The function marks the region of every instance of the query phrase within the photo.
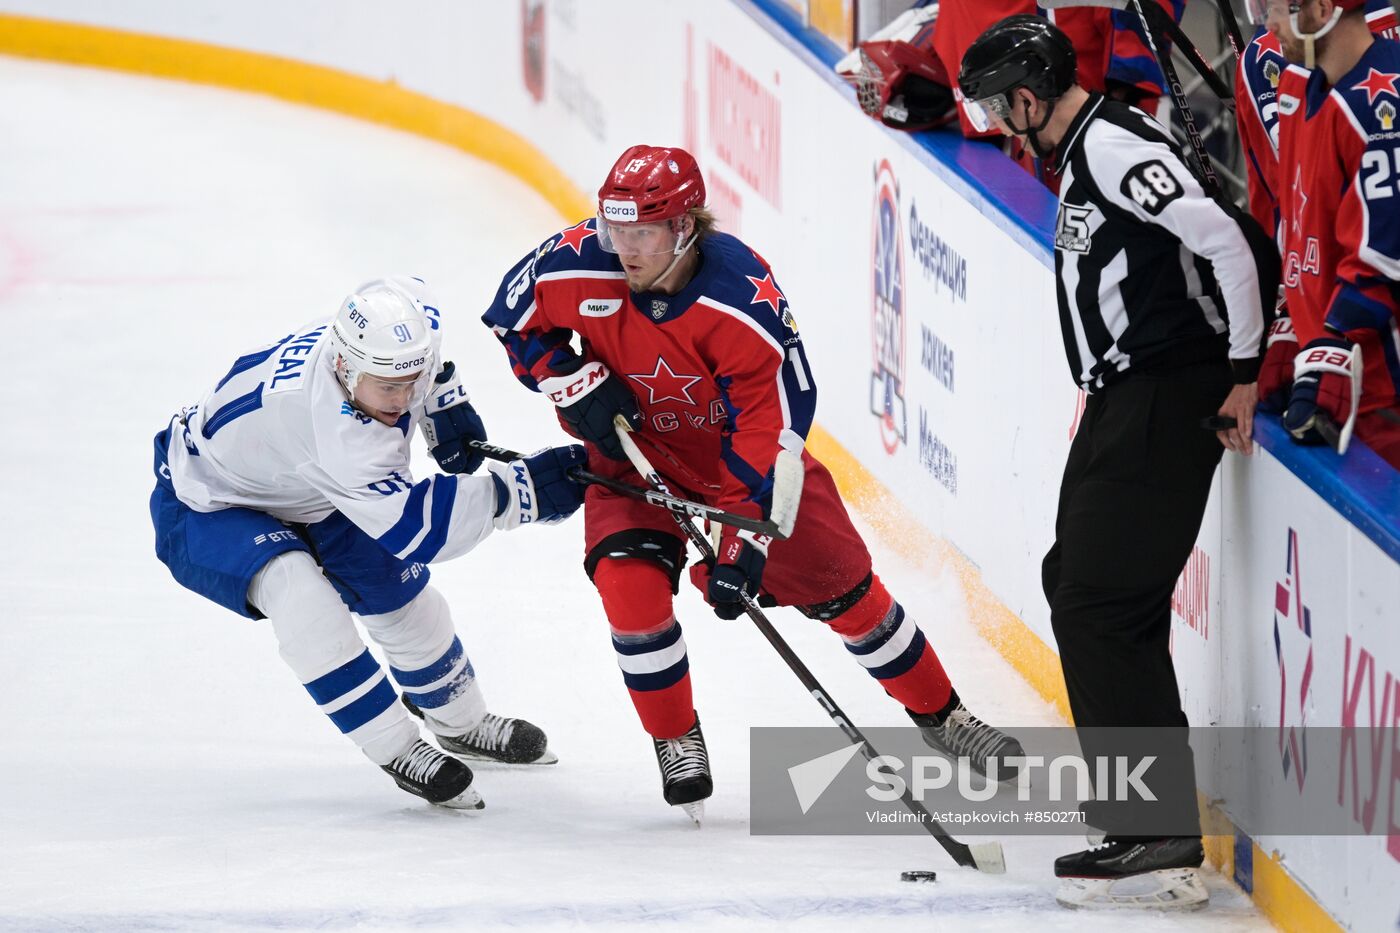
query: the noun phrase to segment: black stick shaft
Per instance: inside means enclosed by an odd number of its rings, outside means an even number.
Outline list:
[[[1246,44],[1237,18],[1230,0],[1214,0],[1225,28],[1227,36],[1238,59],[1242,58]]]
[[[569,474],[578,482],[601,486],[619,494],[665,509],[676,516],[687,515],[778,538],[783,538],[776,523],[739,515],[702,503],[677,497],[666,492],[638,487],[582,469],[575,469]],[[490,459],[505,462],[523,458],[522,453],[473,439],[468,445]]]
[[[1142,0],[1129,0],[1142,25],[1149,48],[1166,78],[1173,102],[1180,116],[1196,161],[1201,172],[1204,188],[1213,196],[1221,193],[1221,187],[1197,127],[1195,116],[1188,103],[1178,74],[1168,55],[1164,55],[1160,50],[1161,44],[1142,5]]]
[[[866,760],[873,761],[879,757],[872,745],[844,713],[768,620],[759,607],[746,595],[742,595],[745,612],[809,692],[818,702],[841,731],[852,741],[860,744],[860,749]],[[919,822],[938,842],[959,866],[979,868],[969,847],[953,838],[921,803],[913,798],[906,783],[900,801],[919,818]],[[716,556],[710,541],[693,524],[681,515],[672,512],[672,517],[699,552],[702,560],[713,562]],[[650,486],[659,492],[668,492],[663,479],[644,462],[633,462]],[[624,446],[631,442],[630,438],[622,436]]]

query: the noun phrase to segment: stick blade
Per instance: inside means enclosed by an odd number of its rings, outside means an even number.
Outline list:
[[[970,844],[968,848],[976,868],[980,871],[987,874],[1003,874],[1007,871],[1002,847],[999,842],[992,841],[984,843]]]

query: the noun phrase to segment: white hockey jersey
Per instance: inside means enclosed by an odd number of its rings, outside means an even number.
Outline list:
[[[311,323],[281,340],[241,356],[197,405],[182,410],[172,418],[168,455],[169,477],[181,501],[196,511],[207,512],[240,506],[265,512],[284,522],[312,524],[338,510],[399,558],[424,563],[449,559],[470,550],[492,532],[497,493],[490,475],[435,475],[415,483],[410,468],[410,437],[423,415],[422,409],[405,414],[396,425],[387,426],[360,413],[351,405],[334,369],[334,353],[327,338],[330,319]]]

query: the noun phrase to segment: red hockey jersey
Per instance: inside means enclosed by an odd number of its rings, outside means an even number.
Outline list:
[[[1250,214],[1267,230],[1277,231],[1278,118],[1277,109],[1277,88],[1288,63],[1282,54],[1277,38],[1262,27],[1239,60],[1235,82],[1236,116],[1247,173]],[[1393,39],[1400,38],[1396,13],[1388,0],[1368,0],[1366,18],[1371,31],[1377,35]]]
[[[554,235],[509,271],[483,320],[502,339],[520,382],[537,391],[539,381],[571,371],[578,356],[569,344],[576,333],[584,358],[601,361],[633,390],[646,422],[636,439],[660,471],[680,486],[737,513],[767,518],[771,507],[773,465],[781,447],[800,454],[812,422],[816,394],[794,318],[765,261],[735,237],[716,233],[699,243],[701,264],[692,280],[676,295],[630,292],[618,257],[599,248],[592,218]]]
[[[1277,187],[1284,284],[1295,331],[1303,344],[1324,335],[1324,326],[1342,333],[1362,347],[1365,371],[1361,412],[1394,405],[1400,385],[1400,329],[1396,326],[1400,304],[1400,98],[1400,42],[1377,38],[1352,70],[1330,88],[1321,68],[1310,72],[1292,64],[1283,73],[1278,87],[1279,163]]]

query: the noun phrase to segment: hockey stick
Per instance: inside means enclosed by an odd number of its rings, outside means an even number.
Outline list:
[[[1202,174],[1202,184],[1211,196],[1222,194],[1222,189],[1198,129],[1194,112],[1187,101],[1182,83],[1169,55],[1163,57],[1158,39],[1140,0],[1039,0],[1041,6],[1052,9],[1079,6],[1094,6],[1134,12],[1141,23],[1149,49],[1164,75],[1173,104],[1180,117],[1195,159]],[[1210,81],[1220,84],[1219,79],[1212,71]],[[1160,9],[1154,7],[1164,18],[1169,19]]]
[[[677,497],[666,491],[636,487],[583,469],[574,469],[569,473],[577,482],[601,486],[621,495],[666,509],[676,516],[691,516],[781,539],[787,537],[775,522],[757,519],[735,514],[709,505]],[[473,439],[468,445],[490,459],[505,462],[522,458],[525,454]]]
[[[1346,420],[1340,429],[1325,417],[1316,419],[1313,427],[1319,436],[1340,455],[1344,455],[1351,441],[1358,414],[1364,371],[1362,363],[1361,346],[1354,346],[1351,373],[1350,411]]]
[[[807,690],[819,703],[842,732],[854,743],[858,743],[865,758],[873,763],[879,757],[863,734],[850,721],[749,596],[741,592],[745,612]],[[988,874],[1005,873],[1005,862],[1001,844],[995,841],[968,845],[953,838],[921,803],[915,800],[906,785],[900,799],[959,866],[974,868]],[[616,429],[624,450],[636,470],[655,491],[666,493],[665,483],[619,420]],[[715,552],[707,537],[683,515],[671,509],[672,516],[704,560],[714,562]]]
[[[1234,98],[1232,90],[1216,72],[1204,55],[1174,19],[1153,2],[1143,10],[1151,27],[1172,40],[1221,102],[1233,110]],[[1127,12],[1132,11],[1131,0],[1045,0],[1038,4],[1047,9],[1057,9],[1079,7],[1095,7]],[[1242,53],[1242,45],[1236,45],[1233,34],[1230,40],[1237,56]],[[1233,24],[1233,12],[1227,20]],[[1234,34],[1238,34],[1238,26],[1234,24]]]
[[[1230,0],[1214,0],[1226,33],[1237,58],[1242,59],[1246,45],[1238,20]]]

